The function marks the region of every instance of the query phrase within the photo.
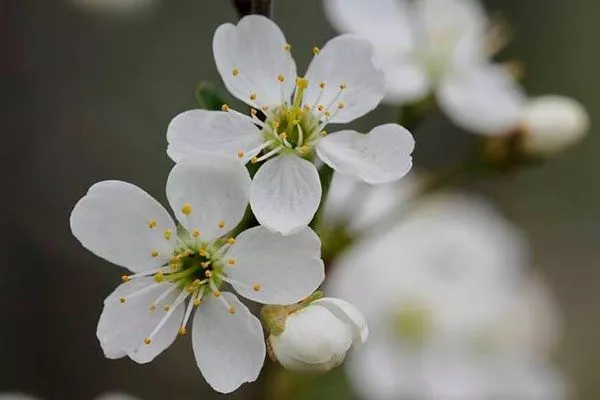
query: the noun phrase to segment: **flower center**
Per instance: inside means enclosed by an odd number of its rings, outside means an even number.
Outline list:
[[[398,310],[393,317],[393,327],[395,336],[410,345],[419,346],[425,342],[430,331],[431,326],[430,313],[424,308],[414,305],[407,305]]]

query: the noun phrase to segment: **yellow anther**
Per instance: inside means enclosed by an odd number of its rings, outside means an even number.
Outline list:
[[[236,260],[234,258],[230,258],[229,260],[228,258],[228,265],[233,266],[236,264]]]
[[[292,122],[293,127],[294,125],[298,125],[300,121],[298,119],[294,119]]]
[[[237,157],[241,159],[242,158],[244,157],[245,153],[245,152],[240,150],[240,151],[237,152]]]
[[[200,263],[200,266],[205,269],[209,267],[210,263],[208,262],[204,262],[204,261]]]
[[[269,110],[269,106],[265,105],[261,107],[261,108],[263,112],[267,112]]]
[[[281,74],[279,76],[278,74],[277,80],[281,83],[283,83],[285,80],[285,76]]]
[[[227,243],[230,245],[234,245],[236,243],[236,239],[232,237],[231,237],[227,239]]]
[[[196,298],[193,303],[195,306],[199,306],[202,302],[202,299],[200,298]]]
[[[304,154],[308,152],[309,151],[309,147],[306,145],[302,145],[299,149],[300,153]]]
[[[126,297],[122,296],[123,297],[119,297],[119,302],[121,303],[125,303],[127,301]]]
[[[285,132],[281,132],[283,133],[279,134],[279,138],[282,140],[286,140],[287,138],[287,133]]]
[[[342,83],[339,85],[339,89],[341,90],[345,90],[347,87],[348,86],[344,83]]]
[[[258,158],[255,156],[254,155],[251,159],[251,163],[254,164],[258,163]]]
[[[186,203],[182,206],[181,210],[184,215],[190,215],[192,212],[192,208],[191,204],[187,203]]]
[[[225,221],[222,220],[218,222],[218,227],[220,228],[224,228],[225,226]]]
[[[192,236],[195,237],[195,238],[200,236],[201,234],[200,230],[196,229],[195,228],[192,232]]]
[[[228,112],[230,108],[229,107],[227,104],[223,104],[221,107],[221,110],[225,112]]]
[[[156,306],[155,304],[151,304],[149,307],[149,310],[152,311],[156,310]]]
[[[331,113],[330,111],[326,111],[324,114],[327,118],[331,117]]]
[[[157,225],[157,221],[152,219],[148,221],[148,227],[151,229],[156,227]]]
[[[154,275],[153,278],[155,282],[159,282],[159,283],[164,281],[164,276],[163,274],[159,272]]]
[[[312,51],[314,55],[318,55],[320,53],[320,49],[317,47],[313,47]]]
[[[181,326],[178,331],[179,335],[184,336],[187,334],[187,329],[183,326]]]
[[[202,257],[208,257],[209,254],[208,253],[206,249],[202,248],[198,251],[198,254]]]
[[[319,84],[320,89],[324,89],[326,87],[326,83],[323,81],[322,80]]]
[[[279,121],[275,121],[272,123],[272,127],[275,129],[278,129],[280,125],[280,122]]]
[[[232,71],[232,75],[234,76],[238,76],[240,72],[239,69],[235,68]]]
[[[218,290],[217,290],[213,292],[213,296],[218,298],[219,297],[221,296],[221,292]]]
[[[197,287],[201,285],[201,281],[200,279],[196,279],[193,281],[193,285]]]
[[[337,108],[339,109],[343,109],[345,106],[346,105],[342,102],[340,102],[337,104]]]
[[[146,345],[150,345],[152,342],[153,341],[149,338],[145,338],[144,341],[144,342]]]
[[[320,104],[317,106],[317,110],[319,111],[323,111],[324,107],[322,104]]]
[[[170,229],[166,229],[164,232],[164,237],[166,240],[170,240],[172,236],[172,230]]]
[[[262,284],[259,283],[255,283],[252,287],[253,291],[257,292],[262,290]]]
[[[302,78],[298,77],[296,80],[296,86],[300,89],[306,89],[308,86],[309,82],[306,78]]]
[[[153,258],[154,257],[158,257],[159,256],[159,252],[156,250],[152,250],[151,254]]]
[[[122,282],[125,283],[130,281],[130,277],[127,275],[122,275],[121,278]]]
[[[327,136],[328,133],[324,130],[323,129],[320,133],[321,137],[323,137]]]
[[[252,101],[256,100],[257,96],[257,94],[255,93],[251,93],[249,97]]]
[[[163,308],[164,311],[167,312],[171,310],[171,306],[169,305],[165,305]]]
[[[234,315],[236,312],[236,308],[233,306],[229,306],[228,308],[228,312],[232,315]]]
[[[291,50],[291,45],[287,43],[284,46],[284,51],[286,51],[286,52]]]
[[[205,271],[205,275],[207,278],[211,278],[213,275],[212,271],[208,270]]]

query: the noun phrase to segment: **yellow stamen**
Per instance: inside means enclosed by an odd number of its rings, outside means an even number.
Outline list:
[[[319,84],[319,86],[322,90],[323,89],[326,87],[326,83],[323,81],[322,80]]]
[[[164,237],[166,240],[170,240],[172,236],[172,230],[168,229],[167,228],[164,232]]]
[[[228,112],[229,110],[229,106],[227,104],[223,104],[221,107],[221,110],[225,112]]]
[[[202,299],[201,298],[197,298],[195,299],[193,304],[196,306],[198,306],[202,303]]]
[[[190,215],[192,212],[192,208],[191,204],[187,203],[186,203],[182,206],[181,210],[184,215]]]
[[[187,329],[185,327],[181,326],[178,331],[179,335],[184,336],[187,334]]]
[[[228,308],[228,312],[232,315],[236,313],[236,308],[233,306],[229,306]]]
[[[213,292],[213,296],[218,298],[219,297],[221,296],[221,292],[218,290],[217,290]]]
[[[252,95],[251,93],[249,97],[252,101],[256,100],[257,96],[257,94],[256,93],[252,93]]]
[[[287,43],[284,46],[284,51],[289,52],[291,49],[291,45]]]
[[[235,68],[232,71],[232,75],[234,76],[238,76],[240,72],[239,69]]]
[[[237,153],[237,157],[241,159],[242,158],[243,158],[245,154],[244,151],[238,151]]]
[[[145,338],[144,341],[144,342],[146,345],[150,345],[152,342],[153,341],[149,338]]]
[[[314,55],[318,55],[320,53],[320,49],[317,47],[313,47],[312,51]]]
[[[320,137],[325,137],[327,134],[328,133],[324,130],[322,130],[320,134],[322,136]]]
[[[219,220],[218,227],[220,228],[224,228],[225,224],[225,221],[221,220],[220,222]]]
[[[156,227],[157,225],[157,221],[152,219],[153,220],[149,220],[148,225],[149,228],[151,229]]]
[[[230,258],[229,260],[228,258],[228,265],[233,266],[236,264],[236,260],[234,258]]]
[[[345,90],[347,87],[348,86],[344,83],[342,83],[339,85],[339,89],[341,90]]]
[[[171,307],[170,305],[165,305],[163,308],[164,311],[166,312],[170,311]]]
[[[280,74],[279,76],[278,74],[277,80],[281,83],[282,83],[286,80],[285,79],[284,75]]]
[[[309,82],[306,78],[302,78],[298,77],[296,80],[296,84],[299,89],[306,89],[308,86]]]
[[[196,238],[197,237],[201,235],[201,233],[198,229],[194,229],[192,232],[192,236]]]
[[[158,257],[159,253],[158,251],[154,250],[153,249],[151,253],[152,257]]]
[[[324,108],[325,107],[321,104],[320,103],[317,107],[318,112],[319,111],[322,111]]]
[[[212,271],[208,270],[205,271],[205,275],[207,278],[211,278],[213,275]]]
[[[232,237],[231,237],[227,239],[227,243],[230,245],[234,245],[236,243],[236,239]]]
[[[153,276],[154,281],[159,283],[164,281],[164,276],[161,272],[157,273]]]
[[[127,275],[122,275],[121,278],[122,282],[125,283],[130,281],[130,277]]]
[[[339,109],[343,109],[345,106],[346,105],[342,102],[340,102],[337,104],[337,108]]]
[[[262,284],[259,283],[255,283],[252,288],[254,292],[255,291],[257,292],[261,290],[262,290]]]
[[[119,302],[121,303],[125,303],[127,301],[126,297],[122,296],[123,297],[119,297]]]

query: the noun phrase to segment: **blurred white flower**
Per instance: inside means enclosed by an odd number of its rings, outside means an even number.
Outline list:
[[[313,49],[315,56],[303,79],[297,76],[296,65],[283,33],[274,22],[262,16],[253,15],[242,18],[237,25],[222,24],[214,34],[213,49],[217,68],[228,90],[236,97],[252,107],[250,116],[237,112],[225,105],[222,111],[191,110],[178,115],[170,123],[167,134],[169,156],[177,163],[187,157],[201,157],[203,153],[217,153],[239,158],[244,162],[265,162],[254,176],[250,191],[250,204],[258,222],[270,229],[287,235],[299,231],[311,221],[320,204],[321,186],[317,170],[311,161],[317,156],[332,168],[371,184],[385,183],[402,178],[411,169],[414,140],[407,130],[396,124],[380,125],[365,135],[349,129],[328,135],[323,129],[330,123],[347,123],[365,114],[377,106],[384,95],[383,77],[372,61],[373,47],[369,42],[352,35],[339,36],[327,42],[323,49]],[[266,121],[258,119],[258,110],[266,115]]]
[[[184,161],[175,166],[169,176],[166,189],[168,200],[180,225],[180,231],[166,209],[140,188],[121,181],[106,181],[94,184],[72,211],[70,222],[73,234],[87,249],[111,262],[130,269],[135,274],[123,277],[124,283],[106,298],[96,333],[107,358],[129,357],[140,364],[151,361],[174,341],[178,333],[185,334],[187,323],[195,306],[197,310],[193,321],[192,344],[197,363],[204,377],[216,391],[231,392],[242,384],[257,379],[266,354],[261,322],[231,293],[220,291],[226,282],[244,297],[264,304],[292,304],[308,296],[319,286],[324,277],[324,267],[320,255],[320,240],[309,227],[288,237],[257,227],[245,230],[236,239],[224,236],[239,223],[246,209],[250,180],[248,172],[237,160],[221,156],[208,155],[200,159]]]
[[[280,334],[270,334],[269,340],[273,353],[278,362],[286,368],[301,371],[326,371],[341,364],[352,344],[363,343],[368,339],[368,329],[365,318],[356,307],[349,303],[340,299],[332,298],[320,298],[306,306],[292,312],[285,319],[283,330]]]
[[[386,86],[386,101],[393,104],[403,104],[419,101],[431,93],[435,94],[441,107],[455,124],[474,133],[489,135],[502,134],[517,124],[523,94],[506,69],[489,63],[490,42],[497,39],[493,34],[481,4],[476,0],[424,0],[416,2],[408,0],[379,0],[375,8],[370,0],[327,0],[324,4],[330,20],[339,31],[356,33],[371,41],[375,48],[376,59],[385,74]]]
[[[535,155],[548,156],[570,147],[581,140],[588,132],[590,125],[590,117],[582,104],[573,99],[563,96],[549,95],[529,99],[522,109],[521,122],[523,133],[523,145],[526,152]]]
[[[364,312],[371,330],[370,341],[352,354],[348,363],[348,372],[355,389],[366,398],[387,400],[405,397],[413,399],[474,400],[489,398],[524,399],[561,399],[563,390],[561,381],[550,377],[558,376],[547,363],[547,356],[558,335],[553,309],[542,287],[523,279],[523,275],[527,260],[524,243],[519,233],[487,204],[478,199],[457,195],[442,195],[421,204],[388,234],[363,244],[344,255],[334,267],[327,288],[334,295],[348,299]],[[548,397],[528,397],[527,393],[544,393]]]
[[[118,16],[132,16],[149,13],[153,11],[161,4],[161,0],[72,0],[73,4],[84,11],[88,12],[110,14]]]

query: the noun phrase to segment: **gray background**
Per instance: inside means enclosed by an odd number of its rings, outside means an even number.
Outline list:
[[[139,366],[128,360],[105,361],[94,334],[103,299],[118,283],[121,271],[83,249],[70,234],[67,221],[71,208],[93,182],[111,178],[133,182],[163,201],[164,183],[171,165],[164,151],[166,125],[175,114],[195,106],[193,89],[200,79],[219,81],[210,50],[213,31],[221,23],[235,19],[235,13],[226,0],[167,0],[154,15],[135,20],[107,19],[81,13],[66,0],[4,0],[0,5],[2,108],[3,157],[5,177],[2,241],[6,247],[0,282],[0,391],[21,390],[49,399],[90,399],[103,391],[119,389],[148,400],[216,398],[198,373],[187,337],[179,341],[150,365]],[[564,314],[566,335],[557,359],[575,382],[580,399],[595,400],[600,396],[600,347],[599,288],[600,189],[598,183],[600,140],[596,128],[582,145],[537,168],[481,186],[530,237],[536,266],[545,273]],[[526,63],[525,85],[531,94],[554,92],[568,94],[585,103],[594,119],[600,114],[598,39],[600,35],[600,4],[595,0],[489,0],[489,10],[501,10],[514,27],[516,39],[503,54],[504,59],[518,58]],[[301,70],[307,65],[313,45],[321,45],[334,34],[324,17],[319,1],[278,0],[274,17],[284,28]],[[452,130],[442,116],[434,116],[417,135],[417,163],[437,166],[470,139]],[[363,129],[394,118],[395,111],[383,108],[353,125]],[[265,398],[264,382],[236,392],[235,398]],[[330,387],[321,398],[344,397]]]

